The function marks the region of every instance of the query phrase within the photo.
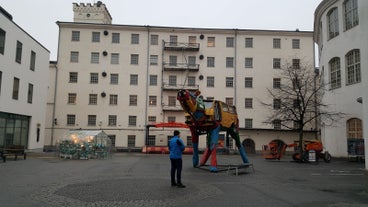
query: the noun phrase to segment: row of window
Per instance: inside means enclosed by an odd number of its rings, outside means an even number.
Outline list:
[[[177,76],[173,75],[169,75],[168,83],[164,83],[165,85],[177,87],[178,86],[177,81]],[[77,83],[78,81],[78,72],[70,72],[69,75],[69,83]],[[98,84],[99,82],[99,74],[97,73],[90,73],[90,83],[93,84]],[[244,80],[244,84],[245,88],[253,88],[253,77],[245,77]],[[119,74],[110,74],[110,84],[115,85],[119,84]],[[149,78],[149,85],[152,86],[157,86],[158,84],[158,76],[156,75],[150,75]],[[234,87],[234,78],[232,77],[226,77],[225,80],[225,87]],[[213,76],[209,76],[205,79],[207,79],[207,87],[215,87],[215,77]],[[187,81],[187,86],[196,86],[196,77],[194,76],[188,76]],[[131,74],[130,77],[130,85],[138,85],[138,75],[136,74]],[[281,79],[279,78],[273,78],[273,88],[280,88],[281,86]]]
[[[18,41],[16,43],[15,62],[19,63],[20,65],[22,62],[23,44],[22,42]],[[0,54],[4,55],[5,51],[6,32],[1,27],[0,29]],[[30,56],[29,69],[33,71],[35,70],[36,66],[36,52],[35,52],[31,50],[30,52]]]
[[[91,37],[91,42],[96,43],[101,42],[101,32],[93,31]],[[130,44],[139,44],[140,40],[139,34],[132,33],[130,39]],[[235,47],[235,37],[226,37],[226,47],[230,48]],[[112,33],[111,38],[111,43],[116,44],[120,44],[120,33]],[[76,42],[80,42],[80,31],[72,31],[71,37],[71,41]],[[159,36],[151,33],[150,40],[150,45],[159,45]],[[207,37],[207,47],[216,47],[216,41],[215,37]],[[245,38],[245,48],[253,48],[253,38],[249,37],[250,38]],[[273,38],[273,48],[281,48],[281,38]],[[293,49],[300,49],[300,39],[292,39],[292,45],[291,45]],[[178,42],[178,35],[170,35],[169,40],[170,38],[170,44],[173,45]],[[188,39],[189,44],[193,44],[197,43],[197,36],[189,36]]]
[[[360,55],[360,51],[359,49],[355,49],[348,52],[345,56],[345,75],[346,85],[356,84],[361,82],[361,76]],[[333,57],[329,62],[329,74],[330,88],[333,89],[340,88],[342,83],[340,57]]]
[[[344,31],[346,31],[358,25],[359,24],[358,9],[358,4],[357,0],[345,0],[342,4],[343,21]],[[330,9],[327,13],[328,39],[331,39],[339,35],[339,18],[338,9],[339,8],[335,7]],[[322,32],[322,22],[320,26]]]
[[[19,99],[20,85],[20,79],[16,77],[14,77],[13,80],[12,97],[13,100],[17,100]],[[27,103],[32,103],[33,101],[33,93],[34,85],[30,83],[28,83]],[[0,94],[1,96],[2,84],[3,74],[1,70],[0,72]]]
[[[92,52],[91,55],[90,63],[95,64],[100,64],[100,52]],[[110,64],[114,65],[116,64],[120,64],[120,53],[111,53]],[[75,63],[79,63],[79,52],[75,51],[71,51],[70,56],[70,62]],[[130,54],[130,65],[139,65],[139,54]],[[244,68],[253,68],[253,57],[245,57],[244,62]],[[178,66],[178,60],[177,62],[178,57],[173,55],[169,55],[169,61],[168,66]],[[226,57],[225,62],[227,68],[234,68],[234,57]],[[274,69],[281,69],[281,58],[273,58],[273,63],[272,65]],[[187,66],[196,66],[196,56],[188,56],[187,59],[188,61]],[[150,65],[153,66],[158,65],[158,55],[150,55]],[[215,66],[215,57],[207,57],[207,67],[211,68]],[[299,68],[300,59],[293,59],[292,62],[293,66]]]

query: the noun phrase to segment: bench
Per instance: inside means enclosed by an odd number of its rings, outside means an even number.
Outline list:
[[[8,146],[7,146],[1,150],[1,156],[3,160],[3,162],[6,162],[7,158],[7,157],[14,156],[15,160],[17,160],[18,156],[23,156],[24,161],[26,158],[26,156],[25,147],[21,145],[10,145]]]
[[[229,164],[227,167],[227,175],[229,175],[229,173],[231,170],[235,170],[235,175],[238,176],[239,172],[240,169],[244,169],[251,168],[251,169],[253,173],[255,172],[253,166],[253,164],[252,163],[249,163],[245,164],[238,164],[240,165]]]

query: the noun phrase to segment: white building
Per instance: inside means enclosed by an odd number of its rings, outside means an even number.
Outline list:
[[[68,129],[103,129],[112,139],[117,148],[140,148],[145,145],[166,145],[167,137],[171,136],[173,129],[167,128],[151,129],[147,140],[146,137],[146,126],[153,123],[166,122],[184,122],[184,114],[175,96],[179,89],[199,89],[206,99],[218,99],[237,106],[241,131],[241,138],[250,150],[260,150],[263,145],[276,138],[282,139],[288,143],[298,139],[298,135],[277,125],[273,126],[263,124],[268,112],[264,110],[259,101],[270,100],[266,88],[271,88],[279,83],[277,76],[280,67],[287,61],[314,63],[314,52],[313,31],[286,31],[168,27],[127,25],[112,24],[112,19],[104,3],[98,2],[94,4],[73,4],[74,22],[57,22],[60,31],[57,64],[52,64],[48,107],[47,138],[45,144],[54,144]],[[315,126],[309,126],[305,138],[315,138]],[[183,138],[190,145],[190,130],[181,129]],[[204,146],[205,141],[201,140],[200,145]]]
[[[319,47],[319,59],[320,67],[324,76],[324,81],[329,84],[328,90],[324,97],[324,102],[331,105],[334,110],[345,113],[345,117],[333,126],[329,126],[329,123],[323,123],[322,128],[322,138],[326,146],[333,156],[348,156],[348,139],[353,138],[363,140],[365,139],[365,149],[367,149],[368,119],[368,95],[367,91],[368,85],[368,61],[367,57],[368,51],[367,37],[368,33],[368,18],[366,10],[368,9],[368,1],[364,0],[325,0],[320,3],[315,12],[314,30],[314,39]]]
[[[45,110],[47,91],[47,81],[49,77],[49,60],[50,52],[21,28],[12,20],[12,16],[0,7],[0,148],[13,144],[22,145],[31,150],[43,149],[44,143],[44,133],[46,108]]]

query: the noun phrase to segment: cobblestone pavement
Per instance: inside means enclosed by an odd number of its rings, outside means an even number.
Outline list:
[[[250,159],[254,166],[254,172],[250,169],[241,169],[237,177],[233,170],[229,173],[226,171],[211,173],[205,168],[198,169],[191,166],[191,155],[184,156],[183,181],[187,187],[183,189],[171,187],[169,175],[170,164],[168,155],[123,153],[118,153],[113,155],[111,159],[101,160],[68,160],[45,154],[30,156],[25,160],[9,160],[5,163],[0,163],[0,207],[38,207],[43,206],[52,207],[65,206],[76,207],[83,206],[87,207],[108,206],[141,207],[148,206],[152,207],[179,206],[203,207],[208,206],[229,206],[233,207],[242,206],[261,207],[276,206],[298,206],[359,207],[368,206],[368,176],[363,164],[344,160],[334,160],[330,163],[313,163],[305,164],[290,162],[290,158],[286,157],[279,161],[267,161],[262,159],[260,155],[251,155]],[[237,155],[218,155],[219,165],[240,164],[241,158]]]

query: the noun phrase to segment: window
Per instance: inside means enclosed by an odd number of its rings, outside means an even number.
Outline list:
[[[207,67],[215,67],[215,57],[207,57]]]
[[[274,129],[281,129],[281,120],[275,120],[274,119],[273,124]]]
[[[189,86],[195,86],[196,84],[196,77],[194,76],[188,76],[188,81],[187,79],[188,85]]]
[[[207,47],[215,47],[215,37],[208,37],[207,40]]]
[[[293,69],[300,69],[300,59],[292,59],[292,65]]]
[[[281,48],[281,39],[279,38],[274,38],[273,41],[273,48],[277,49]]]
[[[110,77],[110,84],[115,85],[117,85],[119,82],[119,74],[111,74]]]
[[[168,122],[176,122],[176,117],[174,116],[168,116]]]
[[[215,77],[211,76],[207,77],[207,87],[214,87]]]
[[[139,34],[131,34],[131,44],[139,44]]]
[[[192,141],[192,137],[191,136],[187,136],[187,147],[192,147],[193,145]]]
[[[234,58],[232,57],[226,57],[226,68],[233,68],[234,66]]]
[[[29,83],[28,86],[28,92],[27,101],[28,103],[32,103],[33,101],[33,84]]]
[[[170,55],[169,58],[169,65],[172,66],[176,66],[177,64],[177,56]]]
[[[131,54],[130,63],[132,65],[138,65],[139,61],[139,55],[137,54]]]
[[[353,50],[348,53],[347,54],[345,58],[346,58],[346,66],[347,80],[347,84],[352,84],[359,83],[361,80],[360,58],[360,52],[358,49],[354,49],[356,50]]]
[[[77,94],[75,93],[68,93],[68,104],[76,104],[76,102]]]
[[[233,87],[233,77],[226,77],[226,84],[225,82],[226,87]]]
[[[171,106],[176,106],[176,96],[169,96],[168,99],[168,105]]]
[[[17,63],[21,63],[22,55],[22,46],[23,44],[21,42],[17,41],[16,52],[16,56],[15,60]]]
[[[119,53],[111,53],[111,64],[119,64]]]
[[[252,88],[253,86],[253,78],[251,77],[245,77],[245,88]]]
[[[151,35],[151,45],[158,45],[159,37],[158,35]]]
[[[155,146],[155,140],[156,136],[154,135],[149,135],[148,138],[147,142],[147,146]]]
[[[130,147],[135,147],[135,143],[136,137],[135,135],[128,135],[128,141],[127,146]]]
[[[157,104],[157,96],[149,96],[149,106],[156,106]]]
[[[346,126],[347,132],[347,138],[356,138],[363,139],[363,130],[362,121],[360,119],[356,118],[351,118],[353,119],[349,119],[346,124],[347,124],[347,128]]]
[[[281,109],[281,99],[273,99],[273,109],[277,110],[280,109]]]
[[[130,77],[130,85],[138,85],[138,75],[136,74],[131,74]]]
[[[334,8],[332,8],[327,14],[328,33],[329,40],[339,35],[338,16],[338,11],[336,7]]]
[[[137,101],[138,103],[137,96],[138,95],[130,95],[129,98],[129,106],[137,106]]]
[[[71,41],[80,41],[80,31],[72,31],[72,34]]]
[[[344,13],[344,22],[345,30],[348,30],[359,24],[358,9],[358,5],[357,0],[347,0],[343,3]]]
[[[116,43],[116,44],[120,43],[120,33],[112,33],[112,43]]]
[[[6,32],[0,28],[0,54],[4,54],[5,48],[5,44]]]
[[[0,71],[0,94],[1,96],[1,92],[2,80],[2,71]]]
[[[150,75],[149,81],[149,85],[152,86],[157,86],[157,77],[159,76],[155,75]]]
[[[18,100],[19,94],[19,89],[20,79],[14,77],[13,82],[13,88],[12,97],[14,100]]]
[[[281,67],[281,59],[279,58],[273,58],[273,69],[280,69]]]
[[[340,58],[336,57],[332,59],[331,59],[329,63],[330,71],[330,79],[331,89],[341,88],[341,73],[340,62]]]
[[[232,97],[229,97],[225,98],[225,103],[230,106],[233,106],[234,105],[233,98]]]
[[[88,115],[88,126],[96,126],[96,119],[97,119],[96,115]]]
[[[72,51],[70,54],[70,62],[74,63],[78,63],[79,59],[79,52]]]
[[[169,42],[170,46],[176,46],[178,41],[177,42],[178,37],[175,35],[170,35],[170,44]]]
[[[300,49],[300,39],[292,39],[292,48],[295,49]]]
[[[97,84],[98,82],[99,76],[98,78],[98,73],[90,73],[90,83],[93,84]]]
[[[245,121],[245,127],[246,129],[250,129],[253,128],[253,119],[246,118]]]
[[[245,38],[245,48],[253,48],[253,38]]]
[[[245,68],[253,68],[253,58],[245,58]]]
[[[117,124],[117,116],[115,115],[109,115],[108,118],[108,125],[111,126],[116,126]]]
[[[234,37],[227,37],[226,40],[226,47],[234,47]]]
[[[293,128],[295,129],[299,129],[300,127],[300,122],[298,121],[293,121]]]
[[[112,105],[117,105],[118,101],[118,95],[114,94],[111,94],[109,98],[109,104]]]
[[[128,119],[128,125],[131,126],[136,126],[137,122],[137,116],[129,116]]]
[[[69,72],[69,83],[77,83],[78,81],[78,73],[76,72]]]
[[[188,37],[189,45],[189,46],[194,47],[198,46],[197,45],[196,42],[197,37],[195,36],[190,36]]]
[[[75,125],[76,116],[73,114],[67,114],[67,125]]]
[[[92,42],[100,42],[100,32],[92,32]]]
[[[245,108],[253,108],[253,98],[245,98]]]
[[[156,116],[148,116],[148,122],[155,123],[156,121]]]
[[[197,66],[196,65],[196,56],[188,56],[188,66],[193,67]]]
[[[89,104],[92,105],[97,105],[97,94],[89,94]]]
[[[169,85],[172,86],[176,86],[177,84],[177,77],[172,75],[170,75],[169,78]]]
[[[274,78],[273,81],[273,88],[276,89],[280,89],[281,87],[281,79],[279,78]]]
[[[150,55],[150,65],[158,65],[158,55]]]
[[[97,52],[92,52],[91,55],[91,63],[98,64],[99,62],[99,53]]]
[[[110,137],[111,142],[111,146],[114,147],[115,147],[116,139],[116,135],[108,135],[109,139]]]
[[[300,99],[294,99],[293,102],[293,107],[294,109],[298,109],[300,107],[301,103]]]
[[[31,51],[30,64],[30,70],[34,71],[35,70],[36,58],[36,53],[33,51]]]

